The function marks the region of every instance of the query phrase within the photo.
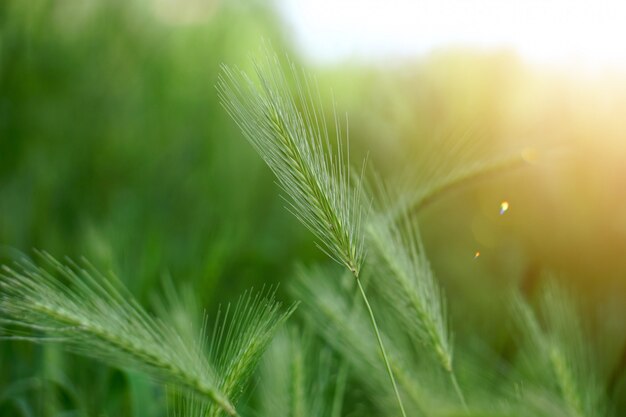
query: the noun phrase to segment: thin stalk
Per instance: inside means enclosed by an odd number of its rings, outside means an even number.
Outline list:
[[[403,417],[407,417],[402,401],[395,379],[379,330],[375,318],[374,314],[359,278],[355,274],[355,276],[360,293],[367,308],[372,326],[376,335],[381,354],[383,357],[389,377],[393,387],[397,401]]]
[[[453,385],[457,395],[459,398],[466,412],[468,409],[466,401],[462,391],[459,385],[455,374],[453,370],[450,370],[449,374]]]
[[[523,155],[514,155],[506,158],[499,159],[487,165],[481,165],[474,167],[463,173],[444,180],[443,182],[436,184],[410,204],[410,209],[413,213],[417,213],[451,191],[461,188],[465,185],[481,179],[490,177],[492,174],[504,171],[508,171],[525,166],[529,163]]]
[[[340,368],[338,372],[336,389],[334,395],[332,408],[331,417],[340,417],[342,408],[343,399],[347,382],[348,370],[348,366],[346,362],[341,362]]]
[[[295,349],[295,357],[293,361],[292,372],[293,372],[292,381],[292,388],[291,386],[292,393],[291,397],[292,401],[292,415],[295,417],[301,417],[305,415],[305,406],[302,401],[304,397],[303,388],[304,384],[303,379],[303,365],[302,351],[299,349]]]

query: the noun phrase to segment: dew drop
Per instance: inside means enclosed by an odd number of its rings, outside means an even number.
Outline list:
[[[509,204],[508,201],[502,201],[500,204],[500,209],[499,214],[502,215],[507,212],[509,208]]]

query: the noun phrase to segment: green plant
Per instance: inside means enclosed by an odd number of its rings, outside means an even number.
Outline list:
[[[61,343],[68,350],[97,359],[123,369],[135,369],[169,386],[190,394],[195,400],[202,399],[209,415],[218,415],[220,409],[230,415],[236,415],[235,403],[249,381],[252,372],[276,329],[293,311],[293,307],[284,312],[280,312],[280,304],[274,301],[272,291],[244,294],[233,309],[228,307],[222,319],[218,318],[206,350],[205,329],[198,329],[193,333],[177,331],[176,327],[151,316],[126,292],[112,279],[105,277],[88,264],[81,266],[70,261],[63,265],[47,253],[40,253],[43,267],[25,260],[14,267],[5,267],[0,278],[0,310],[3,314],[1,321],[11,335],[4,338],[30,340],[37,343],[50,342]],[[30,335],[31,330],[42,334]]]
[[[383,388],[379,377],[383,370],[377,364],[363,324],[358,324],[358,317],[367,317],[373,329],[385,371],[389,377],[394,397],[402,415],[406,415],[401,389],[410,397],[416,414],[479,415],[524,415],[532,408],[519,407],[533,396],[528,392],[515,394],[513,389],[500,393],[500,402],[468,404],[459,382],[453,359],[453,344],[443,292],[437,283],[431,270],[411,211],[420,209],[445,192],[493,172],[516,166],[527,159],[522,155],[475,162],[427,177],[416,193],[389,198],[384,188],[374,209],[370,214],[371,196],[363,197],[363,173],[359,176],[350,175],[349,161],[342,150],[349,147],[342,142],[341,130],[335,117],[336,146],[332,146],[323,111],[315,109],[313,81],[305,75],[300,75],[290,63],[286,74],[279,70],[282,66],[277,56],[271,55],[264,65],[256,65],[257,83],[243,73],[224,66],[224,77],[217,84],[224,106],[276,176],[296,217],[315,234],[322,249],[351,273],[354,285],[363,302],[364,310],[353,304],[351,292],[341,295],[341,289],[328,281],[330,276],[339,281],[337,274],[317,269],[302,273],[294,290],[298,297],[309,302],[308,321],[354,368],[366,385],[372,386],[374,392]],[[572,410],[581,415],[592,415],[589,409],[584,413],[576,398],[564,361],[558,361],[552,360],[556,376],[562,388],[560,394]],[[400,324],[401,331],[381,330],[370,300],[365,291],[362,264],[370,266],[368,280],[382,297],[378,315],[383,315],[388,323]],[[438,378],[439,372],[429,365],[429,360],[415,357],[416,346],[420,353],[427,353],[445,374],[461,407],[458,411],[445,400],[448,389]],[[538,405],[534,412],[543,413],[553,409],[553,402]],[[557,341],[561,336],[553,326],[547,330]],[[574,340],[574,346],[584,346],[583,340]],[[513,381],[505,379],[499,382],[516,385],[514,376]],[[293,83],[296,94],[292,95],[289,87]]]
[[[237,76],[229,67],[224,67],[225,77],[220,80],[218,86],[225,107],[240,127],[248,139],[276,175],[283,189],[290,198],[290,203],[297,218],[316,235],[320,246],[330,257],[346,267],[353,275],[367,310],[402,415],[407,416],[404,408],[375,317],[360,279],[359,275],[364,256],[363,243],[363,225],[368,209],[363,197],[362,178],[351,175],[350,164],[344,157],[341,130],[335,115],[336,155],[332,152],[330,136],[323,114],[315,108],[311,88],[312,81],[305,76],[301,80],[292,64],[290,74],[298,92],[297,99],[290,94],[285,72],[270,70],[281,66],[276,56],[270,54],[265,69],[257,66],[260,83],[258,88],[248,76],[242,73]]]
[[[293,312],[295,305],[282,311],[272,291],[246,292],[235,306],[224,308],[209,327],[207,318],[196,318],[199,307],[192,288],[179,294],[171,280],[165,283],[166,300],[156,304],[157,317],[150,314],[114,280],[85,263],[61,262],[42,252],[38,262],[25,261],[4,268],[0,280],[0,338],[51,343],[122,369],[143,372],[166,387],[170,415],[180,417],[234,415],[313,417],[340,417],[345,396],[351,395],[381,415],[391,415],[396,406],[402,416],[608,416],[610,411],[601,374],[597,371],[585,328],[572,298],[555,284],[542,287],[538,309],[515,289],[507,321],[519,324],[511,357],[453,338],[459,323],[451,323],[444,291],[430,266],[414,214],[449,189],[464,185],[488,173],[519,164],[520,157],[456,166],[425,176],[419,188],[408,194],[394,194],[380,179],[378,187],[365,187],[365,165],[356,173],[350,167],[350,151],[336,115],[330,129],[313,80],[288,64],[286,73],[278,57],[270,54],[264,64],[256,66],[258,81],[226,66],[217,87],[224,106],[275,175],[287,198],[289,209],[315,235],[319,247],[337,264],[302,267],[289,287],[292,295],[304,302],[299,321],[276,333]],[[258,402],[242,400],[252,384],[259,362]]]

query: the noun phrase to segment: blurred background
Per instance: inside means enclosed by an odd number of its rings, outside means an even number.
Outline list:
[[[438,196],[418,212],[427,253],[449,296],[452,316],[472,323],[457,329],[462,339],[465,327],[498,344],[502,324],[493,318],[506,287],[516,282],[530,293],[542,272],[553,271],[586,296],[589,315],[610,313],[623,318],[626,301],[626,47],[626,7],[619,2],[527,1],[406,1],[104,0],[4,0],[0,2],[0,259],[3,263],[39,247],[59,257],[85,258],[120,277],[146,306],[167,278],[194,289],[209,312],[251,286],[288,282],[296,264],[325,260],[307,231],[288,214],[271,175],[220,106],[214,86],[222,63],[249,69],[265,42],[317,76],[326,111],[347,114],[355,165],[367,154],[370,166],[411,192],[430,178],[479,161],[516,160]],[[90,361],[64,355],[56,348],[4,342],[0,346],[0,415],[67,415],[80,404],[94,415],[162,416],[166,410],[159,401],[145,404],[155,387],[136,375],[96,366]],[[626,357],[616,352],[613,367],[626,366]],[[624,335],[624,320],[616,320],[615,334]],[[626,393],[626,382],[617,380],[614,389]]]

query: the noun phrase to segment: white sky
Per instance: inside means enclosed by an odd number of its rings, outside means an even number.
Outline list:
[[[615,68],[626,69],[626,0],[605,0],[591,1],[569,0],[386,0],[276,0],[281,14],[293,30],[297,44],[313,59],[325,62],[353,58],[363,59],[422,55],[436,49],[449,46],[466,46],[484,49],[512,48],[529,61],[542,64],[575,65],[588,68]]]

